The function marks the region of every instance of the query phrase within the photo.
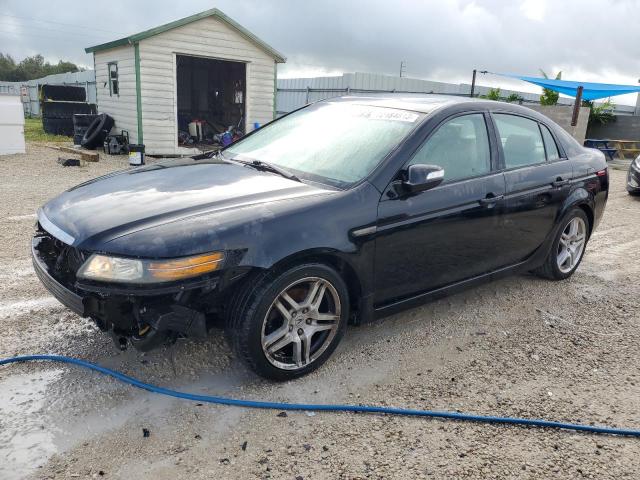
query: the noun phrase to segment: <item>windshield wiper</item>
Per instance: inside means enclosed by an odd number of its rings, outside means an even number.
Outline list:
[[[273,164],[264,162],[259,160],[255,160],[249,161],[233,159],[233,160],[263,171],[267,171],[278,174],[288,179],[300,182],[302,181],[294,174],[280,167]]]

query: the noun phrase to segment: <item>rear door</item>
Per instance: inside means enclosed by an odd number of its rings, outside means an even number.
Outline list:
[[[563,201],[570,191],[573,174],[571,162],[562,156],[554,137],[546,126],[534,119],[509,113],[496,113],[492,114],[505,174],[506,188],[503,223],[505,245],[504,258],[510,265],[526,259],[542,244],[552,230]]]
[[[443,121],[408,160],[403,167],[413,164],[431,164],[441,166],[445,172],[444,181],[437,187],[411,196],[399,197],[386,192],[379,204],[375,262],[376,288],[375,302],[380,303],[435,289],[494,269],[502,263],[500,248],[500,204],[505,192],[504,174],[496,171],[492,158],[497,157],[497,150],[491,146],[486,114],[482,112],[457,114]]]

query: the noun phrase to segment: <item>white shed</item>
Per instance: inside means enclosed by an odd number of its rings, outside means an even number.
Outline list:
[[[212,130],[234,126],[247,133],[253,129],[255,123],[263,124],[275,118],[275,99],[277,63],[284,63],[285,57],[217,9],[213,9],[118,40],[84,49],[94,53],[98,110],[113,117],[115,121],[114,131],[128,130],[132,143],[145,144],[146,152],[153,155],[181,154],[191,151],[178,144],[179,131],[188,130],[187,124],[195,120],[204,121]]]

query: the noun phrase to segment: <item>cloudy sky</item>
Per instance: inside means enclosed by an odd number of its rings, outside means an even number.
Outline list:
[[[538,68],[554,73],[561,69],[565,79],[614,83],[637,84],[640,74],[640,27],[640,0],[355,0],[193,0],[186,2],[151,0],[68,1],[64,0],[0,0],[0,51],[19,59],[39,52],[52,62],[62,58],[90,67],[92,58],[83,52],[84,47],[112,40],[214,7],[219,8],[288,57],[288,63],[279,67],[279,77],[315,76],[358,71],[397,75],[401,60],[406,62],[406,76],[450,82],[469,82],[472,69],[539,75]],[[498,77],[480,78],[481,84],[539,92],[539,88],[521,82],[513,83]],[[635,95],[616,98],[619,103],[635,103]]]

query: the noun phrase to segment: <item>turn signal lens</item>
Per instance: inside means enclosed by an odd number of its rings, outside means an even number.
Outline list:
[[[94,254],[84,263],[77,273],[77,277],[92,280],[125,283],[139,283],[143,284],[173,281],[194,277],[218,270],[222,265],[225,255],[221,252],[214,252],[201,255],[168,260],[149,260],[133,259]]]
[[[160,262],[150,262],[148,265],[148,272],[152,277],[162,281],[169,281],[192,277],[217,270],[219,268],[224,257],[222,253],[212,253],[199,256]]]

